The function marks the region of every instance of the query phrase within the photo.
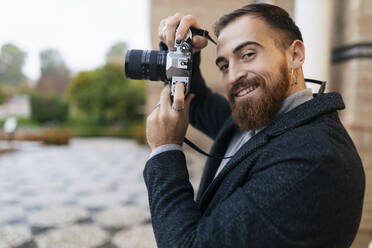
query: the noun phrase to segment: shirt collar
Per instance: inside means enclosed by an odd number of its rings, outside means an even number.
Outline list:
[[[299,91],[291,95],[284,99],[278,112],[276,116],[283,114],[293,109],[307,101],[313,99],[313,96],[312,91],[310,88],[306,88],[306,89]]]
[[[276,117],[289,111],[293,109],[307,101],[313,99],[313,96],[312,91],[309,87],[305,89],[297,92],[291,95],[284,99],[281,105],[277,114],[276,113]],[[265,128],[267,126],[265,126],[258,129],[254,130],[254,134],[256,134]]]

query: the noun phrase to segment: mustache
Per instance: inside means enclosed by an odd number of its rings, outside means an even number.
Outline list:
[[[239,91],[244,88],[247,88],[253,86],[260,86],[258,85],[264,86],[264,79],[258,76],[254,76],[254,77],[248,79],[246,78],[242,78],[234,84],[230,90],[229,95],[232,97]]]

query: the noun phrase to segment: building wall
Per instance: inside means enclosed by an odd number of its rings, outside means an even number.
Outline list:
[[[335,6],[334,24],[332,45],[333,47],[333,60],[331,70],[331,75],[330,90],[335,90],[341,92],[346,106],[345,110],[340,112],[341,119],[353,140],[359,152],[364,166],[366,177],[366,187],[362,220],[358,234],[352,248],[367,248],[372,239],[372,72],[372,52],[360,45],[368,43],[372,45],[372,1],[368,0],[337,0]],[[354,58],[350,58],[350,54],[354,56]],[[343,48],[340,52],[338,48]]]

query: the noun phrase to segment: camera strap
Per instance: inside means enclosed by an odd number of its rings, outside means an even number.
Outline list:
[[[190,29],[193,35],[197,35],[202,36],[206,38],[212,42],[216,45],[218,44],[210,37],[212,36],[210,36],[208,31],[202,29],[198,29],[194,27],[190,27]]]
[[[225,157],[221,157],[212,155],[207,153],[200,148],[185,137],[184,140],[185,143],[195,150],[204,155],[208,157],[220,160],[223,159],[229,159],[233,157],[234,156]]]

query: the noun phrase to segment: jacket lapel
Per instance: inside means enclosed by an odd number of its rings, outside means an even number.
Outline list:
[[[241,147],[214,180],[215,174],[221,161],[220,160],[208,158],[203,174],[197,198],[197,201],[201,210],[204,211],[212,198],[217,187],[230,171],[243,160],[269,142],[270,138],[280,135],[290,129],[304,124],[317,116],[344,108],[345,107],[341,96],[337,93],[330,93],[326,94],[320,94],[312,100],[308,101],[289,112],[278,116],[263,130],[259,133],[251,138],[248,142]],[[223,156],[234,132],[237,128],[232,119],[232,117],[230,117],[224,126],[226,126],[217,137],[213,147],[211,153],[217,156]],[[250,168],[245,168],[246,170]]]
[[[313,99],[304,103],[292,110],[287,113],[280,115],[272,121],[268,127],[268,135],[273,137],[281,134],[287,131],[292,128],[303,125],[304,123],[308,122],[317,117],[324,114],[343,109],[345,108],[342,98],[340,94],[336,92],[321,94],[316,95]]]
[[[216,189],[221,182],[228,173],[237,165],[248,156],[266,144],[269,140],[267,135],[262,131],[253,137],[239,149],[217,176],[218,177],[214,178],[216,170],[213,174],[211,181],[207,186],[207,187],[203,192],[199,199],[199,206],[202,211],[204,211],[207,205],[212,198]],[[244,168],[244,170],[248,170],[250,168]],[[216,167],[218,168],[219,162]]]
[[[233,134],[237,129],[237,127],[234,123],[231,116],[225,121],[223,127],[216,137],[213,145],[210,152],[213,156],[223,157],[228,146],[231,138]],[[208,186],[212,181],[217,170],[221,162],[221,159],[217,159],[208,157],[203,172],[201,180],[196,199],[197,203],[199,201],[201,196]]]

